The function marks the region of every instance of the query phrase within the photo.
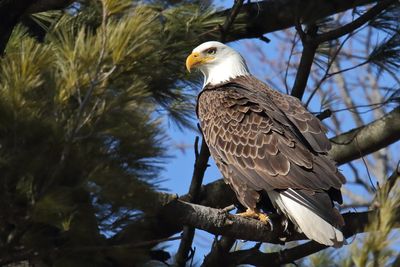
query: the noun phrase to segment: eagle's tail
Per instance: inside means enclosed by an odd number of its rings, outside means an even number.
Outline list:
[[[343,226],[344,222],[342,217],[338,211],[333,207],[330,199],[327,193],[323,192],[307,192],[303,190],[294,190],[289,188],[288,190],[282,191],[269,191],[268,193],[269,197],[276,207],[297,226],[298,230],[306,235],[310,239],[314,240],[319,243],[329,246],[340,247],[345,243],[345,239],[343,233],[337,228]]]

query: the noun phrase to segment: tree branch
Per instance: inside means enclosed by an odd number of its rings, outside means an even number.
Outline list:
[[[226,37],[237,16],[238,15],[243,4],[243,1],[245,0],[235,0],[234,5],[232,6],[230,14],[227,17],[224,23],[221,27],[220,32],[221,30],[220,37],[221,42],[225,42],[226,41]]]
[[[15,26],[20,20],[24,15],[39,12],[55,9],[63,9],[73,2],[70,0],[40,0],[36,1],[32,0],[16,1],[12,1],[7,0],[3,1],[0,1],[0,15],[1,19],[0,30],[0,55],[2,55],[7,44],[10,36]]]
[[[300,99],[301,99],[304,93],[317,48],[321,43],[339,38],[354,31],[369,21],[395,2],[395,0],[386,0],[380,2],[366,12],[355,20],[341,27],[323,34],[317,35],[317,27],[312,23],[307,33],[303,32],[300,22],[299,20],[295,26],[298,33],[301,38],[303,45],[303,50],[298,70],[292,90],[292,95]],[[326,73],[326,78],[321,80],[322,81],[330,76]]]
[[[199,138],[196,136],[195,145],[195,161],[193,174],[191,184],[189,189],[188,198],[189,202],[195,203],[198,201],[202,183],[205,171],[208,166],[208,160],[210,156],[209,150],[204,140],[202,141],[200,153],[198,153],[198,142]],[[176,262],[176,266],[186,266],[186,264],[193,240],[195,232],[195,228],[191,226],[184,226],[182,234],[182,238],[175,258]]]
[[[299,18],[302,23],[312,23],[319,19],[354,8],[355,7],[377,2],[377,0],[276,0],[274,1],[268,1],[249,3],[243,5],[237,15],[241,19],[241,23],[233,24],[226,38],[228,42],[246,38],[260,38],[263,34],[280,30],[294,26],[295,22],[294,18]],[[13,28],[19,21],[21,16],[41,11],[60,9],[64,8],[74,1],[68,0],[46,0],[34,1],[31,0],[27,1],[4,1],[0,5],[0,14],[3,19],[0,28],[0,54],[3,52]],[[222,16],[228,16],[232,13],[232,9],[227,9],[217,13]],[[215,33],[208,33],[201,38],[205,41],[215,37]],[[219,27],[214,31],[220,31]]]
[[[301,39],[303,45],[303,49],[294,84],[292,90],[291,95],[301,99],[304,93],[307,83],[308,78],[312,67],[316,51],[318,47],[313,40],[317,32],[317,28],[314,24],[310,26],[309,30],[305,33],[302,28],[299,21],[296,25],[296,29]]]
[[[282,243],[282,240],[289,241],[304,239],[304,235],[296,233],[292,234],[286,233],[279,222],[280,218],[276,215],[270,216],[275,226],[272,232],[268,225],[252,219],[247,219],[237,216],[229,214],[223,210],[210,208],[184,202],[177,199],[167,204],[166,209],[166,220],[173,220],[182,224],[190,224],[197,228],[201,229],[214,234],[220,234],[229,237],[227,240],[227,246],[231,245],[233,239],[242,239],[252,241],[258,241],[272,243]],[[292,248],[277,252],[271,253],[263,253],[258,250],[258,247],[246,250],[242,250],[230,253],[228,257],[223,257],[222,264],[245,264],[262,265],[268,262],[268,266],[280,266],[287,263],[291,263],[299,259],[327,248],[327,246],[312,241],[306,243]],[[358,233],[366,232],[366,227],[371,221],[375,220],[378,210],[359,212],[360,213],[348,212],[343,215],[345,222],[345,226],[342,230],[346,238],[350,237]],[[392,187],[399,178],[399,165],[395,169],[385,186]],[[395,227],[400,227],[400,207],[393,211],[395,224]],[[174,219],[171,215],[168,209],[174,210]],[[214,245],[218,245],[217,241]]]
[[[248,250],[242,250],[230,253],[230,257],[231,263],[238,264],[249,264],[257,266],[264,266],[267,262],[269,267],[279,267],[285,264],[292,263],[296,260],[300,258],[304,257],[304,255],[310,255],[326,248],[326,246],[313,241],[311,241],[304,244],[288,249],[276,252],[270,253],[264,253],[260,251],[256,248],[246,249]]]
[[[400,138],[400,107],[397,107],[383,117],[368,124],[362,127],[354,129],[346,133],[337,136],[331,139],[333,146],[329,153],[335,160],[338,164],[342,164],[354,160],[383,148],[399,140]]]
[[[202,229],[212,234],[221,235],[244,240],[266,242],[276,244],[283,244],[284,242],[305,239],[305,236],[297,233],[289,234],[285,232],[283,227],[280,223],[281,218],[275,214],[270,216],[274,226],[273,232],[269,225],[254,219],[250,219],[230,214],[222,210],[185,202],[181,200],[177,199],[167,204],[163,209],[161,217],[164,222],[172,224],[190,225],[198,229]],[[356,213],[350,212],[343,214],[345,221],[345,226],[342,230],[347,238],[357,233],[363,232],[366,225],[368,225],[370,218],[377,211],[368,211]],[[396,218],[397,228],[400,224],[400,208]]]
[[[347,34],[352,32],[366,23],[376,16],[388,7],[398,1],[396,0],[385,0],[377,2],[377,4],[362,15],[353,21],[341,27],[331,31],[319,35],[314,41],[319,44],[323,42],[339,38]]]
[[[170,224],[187,225],[204,230],[212,234],[228,236],[238,239],[269,242],[280,244],[283,242],[279,240],[279,234],[282,234],[283,229],[279,224],[279,218],[275,216],[271,218],[275,226],[272,232],[269,225],[254,219],[243,218],[243,217],[230,214],[224,210],[212,208],[187,202],[177,199],[167,204],[163,209],[160,218],[166,223]]]
[[[299,19],[301,23],[312,23],[319,19],[360,6],[377,2],[376,0],[289,0],[276,0],[272,1],[264,1],[244,4],[237,16],[241,18],[239,23],[233,24],[226,39],[228,42],[246,38],[259,38],[264,34],[292,27],[296,24],[295,18]],[[224,17],[231,13],[231,9],[227,9],[218,13]],[[203,37],[207,40],[216,34],[210,34]]]

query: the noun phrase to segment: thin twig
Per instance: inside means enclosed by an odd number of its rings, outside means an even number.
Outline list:
[[[347,164],[353,172],[355,179],[355,183],[364,187],[369,193],[373,193],[373,190],[369,184],[362,179],[361,178],[357,169],[352,162],[350,162]]]
[[[284,82],[285,86],[286,94],[289,94],[289,88],[287,83],[287,79],[290,65],[292,57],[294,53],[294,50],[297,44],[297,39],[296,41],[297,34],[297,32],[294,36],[292,43],[292,45],[290,51],[289,57],[287,63],[285,71]]]
[[[390,98],[382,102],[376,103],[367,104],[361,105],[355,105],[353,106],[340,109],[331,110],[330,109],[331,113],[336,113],[345,111],[356,112],[359,114],[360,114],[372,111],[375,109],[380,108],[385,105],[397,100],[396,99],[394,100]],[[367,111],[357,111],[355,110],[359,108],[372,108]]]
[[[349,34],[347,36],[339,46],[336,50],[332,57],[329,61],[326,69],[323,78],[319,80],[319,81],[308,98],[305,105],[307,108],[315,94],[318,90],[323,82],[332,76],[329,76],[328,78],[330,68],[331,68],[336,59],[343,47],[345,43],[349,40],[352,35],[353,37],[353,33]]]

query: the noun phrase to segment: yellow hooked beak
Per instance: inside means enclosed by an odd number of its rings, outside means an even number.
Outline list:
[[[186,67],[189,73],[190,71],[191,73],[191,69],[197,66],[205,63],[210,61],[214,59],[214,57],[212,56],[204,56],[202,55],[198,52],[193,52],[187,57],[186,62]]]

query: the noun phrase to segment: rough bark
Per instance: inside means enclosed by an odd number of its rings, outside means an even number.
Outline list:
[[[379,150],[380,149],[386,147],[400,139],[400,107],[397,107],[383,117],[368,124],[362,127],[357,128],[343,134],[337,136],[331,139],[333,146],[329,154],[340,164],[348,162],[366,155]]]
[[[243,5],[238,16],[245,25],[244,27],[238,23],[233,25],[225,41],[232,41],[247,38],[259,38],[264,34],[295,26],[297,20],[303,23],[312,23],[319,19],[354,8],[355,7],[377,2],[373,0],[286,0],[275,0],[273,1],[268,1],[249,3]],[[230,14],[230,8],[221,12],[221,14],[226,15]]]
[[[189,225],[216,235],[222,235],[231,237],[237,239],[241,239],[251,241],[259,241],[277,244],[281,244],[287,241],[300,240],[305,238],[304,235],[296,233],[285,233],[278,216],[270,216],[274,226],[272,230],[269,225],[257,220],[245,218],[235,215],[230,214],[220,209],[216,209],[186,202],[177,199],[167,204],[163,209],[161,219],[168,223],[184,225]],[[345,221],[345,226],[342,230],[347,238],[357,233],[363,232],[371,217],[377,211],[356,212],[350,212],[343,214]],[[400,223],[400,210],[398,210],[396,219],[398,227]]]

